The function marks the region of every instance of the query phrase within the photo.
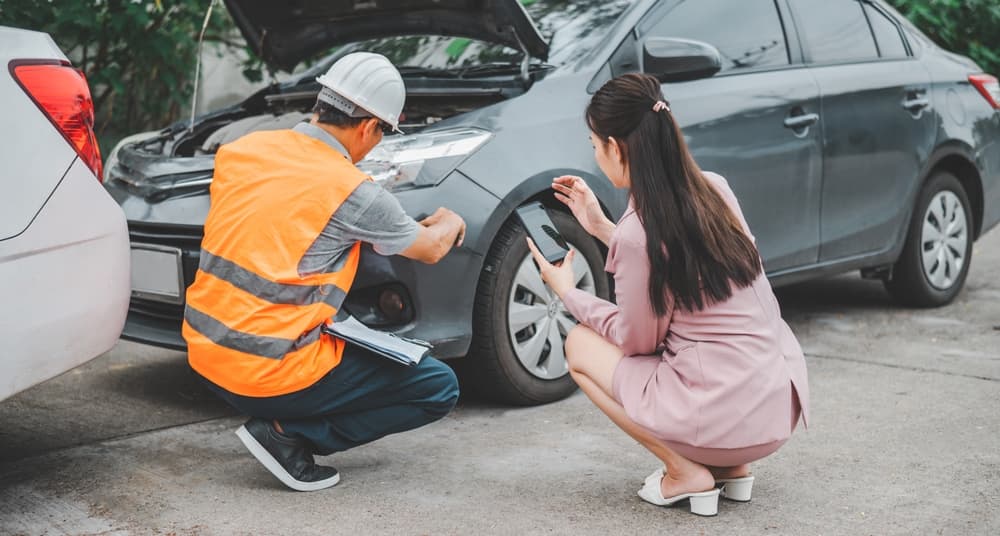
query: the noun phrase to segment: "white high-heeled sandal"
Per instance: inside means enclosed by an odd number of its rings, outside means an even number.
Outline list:
[[[742,502],[748,502],[751,500],[752,488],[754,480],[754,476],[751,475],[743,477],[716,480],[716,486],[720,488],[721,497],[731,501]]]
[[[659,506],[669,506],[688,499],[691,513],[701,516],[715,516],[718,512],[718,503],[720,491],[717,487],[707,491],[681,494],[668,498],[662,497],[661,482],[664,475],[663,469],[659,469],[645,479],[644,485],[638,492],[639,497],[652,504]]]

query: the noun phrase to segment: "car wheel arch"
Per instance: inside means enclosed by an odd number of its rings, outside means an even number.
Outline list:
[[[982,231],[984,216],[984,193],[982,177],[976,164],[973,149],[964,143],[956,140],[952,142],[941,145],[932,153],[925,170],[916,186],[914,195],[921,190],[928,181],[939,171],[945,171],[954,174],[963,187],[968,198],[972,209],[973,231],[973,240],[978,239]],[[910,203],[911,212],[914,203]]]
[[[489,250],[501,228],[513,217],[516,209],[529,202],[540,202],[548,208],[570,214],[569,209],[555,198],[551,185],[553,178],[563,175],[576,175],[584,178],[594,191],[605,215],[615,221],[624,210],[626,203],[624,194],[619,201],[614,188],[607,179],[582,170],[566,169],[557,169],[537,174],[521,182],[518,186],[512,189],[502,199],[484,227],[482,235],[478,238],[477,247],[485,255]],[[605,255],[608,248],[598,240],[594,240]],[[488,269],[484,263],[483,269]]]
[[[577,389],[567,371],[561,376],[540,376],[537,368],[547,357],[543,348],[527,349],[517,341],[507,322],[512,318],[506,304],[534,305],[534,299],[518,298],[517,288],[523,287],[527,293],[539,296],[536,285],[522,283],[521,271],[529,254],[524,238],[527,234],[511,213],[505,218],[486,255],[476,288],[476,297],[473,318],[473,336],[465,357],[456,364],[460,379],[473,390],[491,400],[518,405],[534,405],[564,398]],[[577,223],[568,210],[553,210],[550,215],[554,223],[580,252],[580,256],[590,265],[590,288],[585,290],[605,299],[610,299],[612,282],[603,271],[607,251]],[[542,334],[546,332],[561,321],[542,328]],[[543,371],[552,373],[547,364]],[[535,195],[524,200],[540,199]],[[552,303],[542,299],[549,305],[550,316]],[[563,359],[560,352],[556,359]]]
[[[977,240],[981,231],[984,214],[984,197],[981,177],[974,163],[974,149],[960,140],[951,140],[936,147],[927,159],[922,171],[908,193],[904,216],[901,221],[895,242],[890,249],[888,259],[894,263],[902,253],[913,214],[920,193],[928,182],[940,171],[946,171],[956,175],[965,190],[971,205],[973,217],[973,240]],[[871,265],[872,268],[881,266],[882,261]]]

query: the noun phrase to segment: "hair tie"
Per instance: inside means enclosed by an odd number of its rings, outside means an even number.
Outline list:
[[[652,110],[657,113],[665,110],[670,112],[671,110],[667,103],[661,100],[654,103]]]

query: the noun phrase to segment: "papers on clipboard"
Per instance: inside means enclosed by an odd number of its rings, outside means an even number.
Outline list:
[[[351,315],[342,320],[335,320],[333,324],[324,325],[324,331],[347,342],[358,346],[395,361],[408,366],[416,366],[432,350],[432,345],[424,341],[405,338],[391,333],[371,329],[357,320]]]

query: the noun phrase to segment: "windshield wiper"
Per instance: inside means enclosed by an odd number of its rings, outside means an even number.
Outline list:
[[[510,63],[498,62],[494,62],[463,68],[457,71],[460,78],[468,76],[486,76],[496,74],[513,74],[521,72],[521,65]],[[529,65],[529,71],[534,72],[548,70],[554,68],[554,66],[542,63],[534,63]]]
[[[521,72],[522,67],[516,63],[498,62],[485,63],[487,64],[474,65],[466,67],[436,68],[417,66],[402,66],[397,69],[404,76],[426,76],[440,78],[471,78],[495,75],[514,74]],[[530,73],[554,68],[554,66],[542,63],[534,63],[529,65]]]
[[[418,66],[401,66],[397,68],[401,75],[446,77],[453,78],[457,76],[457,69],[451,68],[447,69],[443,68],[434,68]]]

